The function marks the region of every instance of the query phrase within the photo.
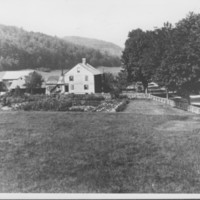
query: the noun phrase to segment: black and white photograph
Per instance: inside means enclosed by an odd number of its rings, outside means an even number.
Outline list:
[[[200,197],[200,0],[0,0],[0,198],[24,198],[31,194],[32,199],[45,197],[52,198],[112,198],[142,198],[165,197],[165,194],[174,198],[195,197]]]

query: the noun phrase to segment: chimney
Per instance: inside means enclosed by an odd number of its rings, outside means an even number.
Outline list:
[[[82,64],[86,64],[86,58],[82,58]]]

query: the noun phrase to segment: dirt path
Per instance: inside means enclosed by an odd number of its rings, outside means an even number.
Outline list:
[[[131,100],[124,112],[127,113],[139,114],[150,115],[169,115],[180,116],[184,116],[187,118],[181,119],[176,119],[167,121],[154,127],[155,130],[167,132],[184,132],[184,131],[188,132],[195,131],[199,131],[200,129],[200,115],[197,115],[186,111],[171,107],[171,106],[160,103],[155,101],[149,100],[133,100],[132,102]]]
[[[175,108],[171,107],[172,106],[167,105],[151,100],[131,100],[126,109],[123,111],[126,113],[144,114],[149,115],[183,115],[181,116],[190,115],[194,115],[192,113]]]

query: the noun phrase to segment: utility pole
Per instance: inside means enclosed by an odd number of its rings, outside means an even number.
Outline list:
[[[102,93],[104,93],[104,66],[103,68],[102,81]]]

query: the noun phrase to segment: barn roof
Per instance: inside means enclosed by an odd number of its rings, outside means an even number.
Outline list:
[[[33,70],[20,70],[18,71],[6,71],[2,78],[4,80],[16,80],[20,78],[21,77],[27,76],[31,73],[35,71]]]
[[[15,89],[17,86],[22,89],[22,88],[26,88],[25,85],[25,79],[19,78],[21,79],[13,80],[11,85],[10,85],[9,89]]]

